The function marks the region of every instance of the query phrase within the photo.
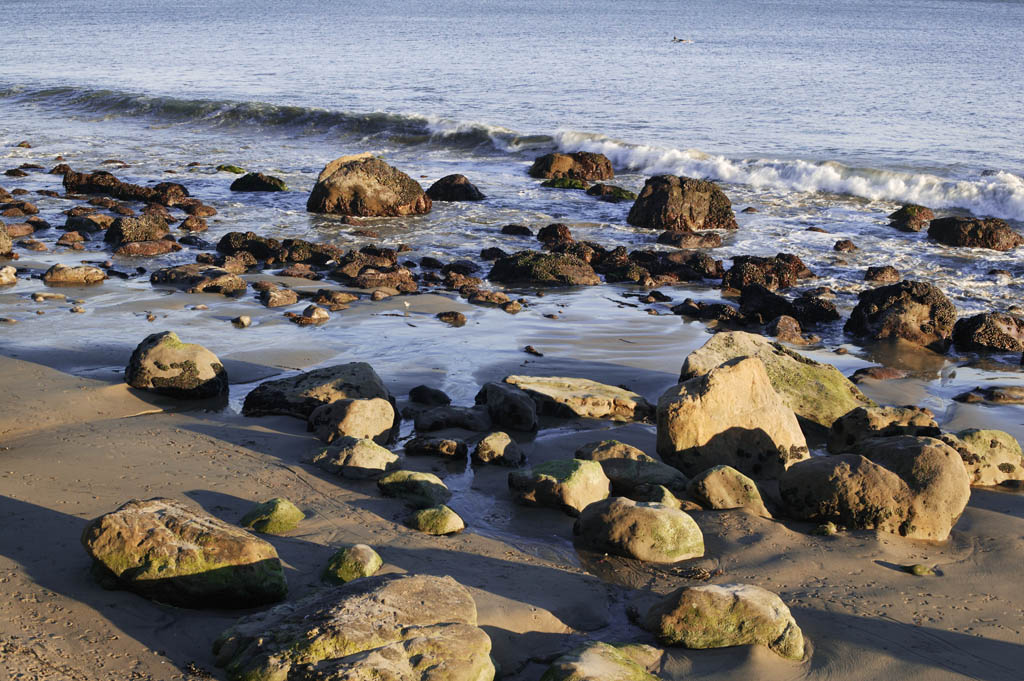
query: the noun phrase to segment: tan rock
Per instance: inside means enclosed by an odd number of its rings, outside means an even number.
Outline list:
[[[505,378],[504,382],[524,391],[536,402],[538,413],[567,418],[577,417],[615,420],[620,421],[648,421],[653,418],[654,409],[646,399],[634,392],[587,379],[562,377],[541,377],[513,375]]]

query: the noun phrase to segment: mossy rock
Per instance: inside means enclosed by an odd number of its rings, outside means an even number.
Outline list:
[[[279,535],[287,533],[296,528],[305,517],[304,513],[291,502],[284,498],[278,497],[263,503],[259,504],[243,517],[240,522],[241,526],[264,534]]]
[[[586,190],[590,185],[584,180],[566,177],[561,177],[548,180],[542,183],[541,186],[546,188],[563,189]]]
[[[465,529],[465,524],[460,516],[446,505],[440,505],[415,511],[409,518],[409,524],[412,528],[429,535],[440,536],[458,533]]]
[[[590,549],[654,563],[671,563],[703,556],[705,548],[702,531],[688,514],[676,508],[655,503],[636,502],[621,496],[592,503],[584,509],[574,527],[574,533],[580,536],[581,542]]]
[[[218,357],[201,345],[185,343],[173,332],[166,331],[148,336],[135,348],[125,372],[125,380],[131,387],[163,394],[182,399],[201,399],[215,397],[228,392],[228,376]]]
[[[237,165],[229,164],[221,164],[216,167],[216,171],[225,172],[242,175],[246,173],[246,170]]]
[[[651,646],[639,644],[615,645],[603,642],[595,641],[556,659],[543,675],[539,681],[659,681],[659,677],[650,672],[659,666],[664,652]]]
[[[546,462],[535,467],[529,471],[517,471],[510,473],[508,480],[515,502],[530,506],[545,506],[559,509],[570,515],[575,516],[592,503],[608,497],[610,490],[610,483],[599,462],[566,459]]]
[[[383,564],[383,560],[373,548],[365,544],[357,544],[339,550],[331,556],[322,576],[324,581],[339,584],[346,583],[358,578],[371,576],[377,572]]]
[[[954,435],[942,434],[942,440],[957,450],[963,460],[972,485],[987,486],[999,485],[1008,481],[1017,481],[1024,480],[1024,455],[1018,441],[1007,432],[989,429],[967,429],[958,432]]]
[[[451,493],[441,479],[430,473],[402,470],[390,473],[376,482],[378,487],[385,496],[400,498],[410,505],[416,508],[428,508],[443,505],[450,499]]]

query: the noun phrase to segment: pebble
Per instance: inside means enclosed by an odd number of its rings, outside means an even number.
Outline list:
[[[72,307],[71,306],[70,311],[72,313],[83,313],[85,312],[85,308],[80,305],[76,305]]]
[[[240,328],[248,328],[251,324],[251,318],[247,315],[241,315],[231,320],[231,322],[235,327]]]

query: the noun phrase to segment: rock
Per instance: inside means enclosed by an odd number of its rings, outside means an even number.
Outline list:
[[[890,220],[890,225],[904,231],[913,232],[918,232],[927,227],[929,222],[934,219],[934,213],[929,209],[925,207],[913,204],[903,206],[888,216]]]
[[[459,201],[479,201],[485,198],[481,191],[462,174],[453,174],[441,178],[427,189],[426,194],[432,201],[454,202]]]
[[[868,398],[833,366],[819,363],[758,335],[738,331],[714,334],[701,348],[694,351],[686,358],[680,373],[680,383],[704,375],[727,361],[746,356],[756,357],[761,360],[772,386],[787,407],[794,411],[806,432],[811,436],[822,437],[837,418],[858,407],[874,406],[873,402]]]
[[[7,233],[12,239],[24,237],[34,234],[36,228],[30,223],[24,222],[26,223],[20,223],[6,224],[5,228]]]
[[[901,566],[904,571],[915,576],[934,576],[935,574],[934,570],[927,566],[920,564],[913,564]]]
[[[681,510],[660,504],[639,503],[620,496],[593,502],[583,509],[574,527],[574,532],[589,549],[653,563],[671,563],[704,556],[703,534],[690,516]]]
[[[765,506],[758,488],[755,482],[730,466],[714,466],[697,475],[689,484],[688,491],[692,498],[706,508],[722,510],[744,508],[757,515],[767,518],[772,517]]]
[[[279,178],[258,173],[250,172],[233,181],[229,188],[231,191],[242,192],[279,192],[288,190],[286,183]]]
[[[466,323],[466,318],[464,314],[456,311],[446,311],[435,314],[436,318],[449,325],[456,328],[464,326]]]
[[[1024,238],[1009,226],[1005,221],[994,218],[983,219],[956,217],[932,219],[928,231],[929,238],[946,245],[958,247],[983,248],[999,251],[1009,251],[1024,243]]]
[[[776,338],[780,341],[794,345],[806,345],[820,339],[815,336],[805,338],[802,333],[802,329],[799,322],[793,317],[786,315],[779,315],[767,324],[765,331],[768,335]]]
[[[600,463],[605,474],[611,482],[613,494],[635,499],[635,491],[642,486],[663,486],[668,489],[680,493],[687,489],[688,479],[678,470],[659,461],[635,448],[615,440],[587,443],[575,451],[574,455],[576,459],[595,461]]]
[[[278,288],[262,290],[259,296],[260,301],[268,308],[272,308],[288,306],[297,304],[299,300],[298,293],[292,289]]]
[[[725,464],[760,479],[776,477],[793,463],[808,457],[806,441],[792,410],[773,389],[763,363],[757,357],[742,357],[727,362],[703,375],[698,375],[667,390],[658,402],[657,417],[657,451],[664,461],[692,476],[714,465]]]
[[[531,398],[536,405],[538,414],[544,414],[562,418],[585,418],[608,419],[619,421],[652,421],[654,414],[654,407],[638,394],[619,387],[606,385],[588,379],[565,377],[548,377],[513,375],[505,378],[504,383],[518,388]]]
[[[495,673],[487,634],[477,626],[477,609],[469,591],[448,577],[417,575],[374,575],[318,592],[300,600],[242,618],[213,644],[218,664],[232,681],[279,681],[305,679],[387,679],[397,681],[492,681]]]
[[[534,285],[567,286],[599,285],[600,279],[589,264],[574,255],[526,250],[496,260],[487,278],[492,281],[513,285]]]
[[[770,320],[780,316],[795,316],[796,312],[794,305],[787,299],[771,291],[761,284],[753,283],[742,289],[740,301],[740,313],[746,319],[754,323],[765,324]]]
[[[291,312],[286,312],[285,315],[291,321],[301,326],[319,325],[329,321],[330,315],[327,310],[316,305],[309,305],[299,314]]]
[[[515,236],[526,236],[528,237],[533,236],[533,232],[527,227],[523,225],[513,224],[502,226],[501,234]]]
[[[541,184],[541,187],[558,189],[581,190],[585,190],[589,187],[589,183],[585,180],[576,178],[562,177],[547,180]]]
[[[188,264],[164,268],[154,271],[150,278],[151,284],[155,286],[167,286],[182,289],[189,293],[217,293],[227,296],[239,295],[245,291],[248,285],[246,281],[225,269],[211,265]]]
[[[516,442],[506,433],[498,431],[485,436],[476,446],[472,454],[474,463],[487,464],[497,464],[506,466],[517,467],[523,465],[526,460],[526,455]]]
[[[133,388],[150,391],[182,399],[201,399],[217,397],[228,392],[228,380],[227,373],[217,356],[200,345],[183,343],[174,332],[166,331],[147,336],[135,349],[125,371],[125,380]]]
[[[276,414],[292,416],[307,420],[316,408],[343,399],[366,399],[379,398],[390,401],[391,396],[380,377],[367,362],[353,362],[300,373],[294,376],[263,382],[246,396],[242,408],[243,415],[252,417]]]
[[[159,241],[169,234],[169,229],[167,223],[162,217],[155,215],[144,215],[139,217],[120,217],[114,220],[104,234],[104,241],[115,246],[119,246],[126,243],[135,242]]]
[[[964,352],[1005,351],[1019,352],[1024,351],[1024,319],[1013,315],[998,313],[984,313],[957,320],[953,329],[953,341],[957,349]]]
[[[945,352],[949,345],[957,310],[951,301],[936,287],[928,283],[905,280],[898,283],[863,291],[858,296],[859,300],[843,330],[853,335],[875,341],[901,339],[940,352]]]
[[[4,224],[0,222],[0,257],[9,257],[13,250],[13,241]]]
[[[627,222],[632,225],[652,229],[679,231],[697,231],[711,229],[737,229],[737,225],[730,201],[714,183],[680,176],[660,175],[648,179],[628,215]]]
[[[610,491],[610,482],[597,462],[571,459],[550,461],[534,467],[528,471],[514,471],[509,474],[508,483],[515,502],[529,506],[544,506],[558,509],[572,516],[576,516],[591,503],[607,498]]]
[[[0,267],[0,286],[9,286],[17,283],[16,268],[11,266]]]
[[[887,380],[896,380],[905,378],[909,376],[909,372],[905,370],[892,367],[875,366],[858,369],[850,377],[851,382],[858,384],[866,380],[880,381]]]
[[[449,535],[458,533],[465,529],[465,524],[461,517],[446,505],[441,505],[418,510],[413,512],[408,521],[411,528],[429,535],[438,536]]]
[[[348,309],[349,303],[359,300],[359,296],[345,292],[326,289],[319,289],[313,297],[312,302],[326,308],[332,312]]]
[[[800,660],[804,657],[804,637],[787,607],[777,595],[758,586],[743,584],[684,586],[671,593],[652,607],[643,618],[643,626],[656,635],[663,644],[678,645],[693,649],[717,648],[751,644],[764,646],[787,659]]]
[[[592,640],[581,648],[557,658],[541,677],[540,681],[659,681],[659,677],[650,672],[656,671],[664,654],[661,650],[647,645],[637,644],[615,645]]]
[[[368,438],[381,445],[386,444],[393,439],[397,415],[391,403],[386,399],[375,397],[368,399],[341,399],[315,408],[309,415],[309,428],[322,441],[329,443],[340,437]]]
[[[226,172],[241,175],[246,173],[245,169],[239,166],[232,164],[221,164],[216,166],[216,170],[220,172]]]
[[[800,279],[814,276],[798,256],[782,253],[773,257],[751,256],[734,256],[733,266],[723,274],[722,288],[729,289],[743,290],[752,285],[759,284],[770,291],[788,288],[796,285]]]
[[[69,266],[61,264],[55,264],[43,274],[43,282],[50,286],[81,286],[102,283],[107,277],[106,273],[97,267],[87,266]]]
[[[943,541],[967,504],[970,494],[969,479],[963,462],[957,451],[939,440],[928,437],[897,436],[864,440],[857,446],[858,453],[819,457],[792,466],[780,479],[780,491],[783,504],[791,517],[819,522],[831,521],[853,529],[874,529],[916,539]]]
[[[429,508],[444,504],[451,498],[451,493],[441,479],[431,473],[417,472],[405,470],[397,470],[378,480],[377,484],[379,489],[385,496],[399,498],[414,508]]]
[[[834,245],[833,250],[839,252],[853,252],[857,250],[857,248],[853,241],[848,239],[844,239],[842,240],[838,240]]]
[[[485,406],[492,422],[495,426],[521,431],[532,431],[538,429],[537,412],[537,406],[531,396],[518,388],[504,383],[492,382],[484,385],[475,397],[476,404]]]
[[[1018,442],[1012,435],[1003,431],[996,430],[968,429],[952,434],[942,434],[941,439],[959,453],[967,470],[971,485],[992,486],[1015,480],[1024,480],[1024,455]]]
[[[244,528],[251,529],[264,534],[279,535],[285,534],[296,528],[305,517],[303,512],[287,499],[280,497],[276,497],[266,502],[259,504],[246,514],[239,523]]]
[[[115,255],[126,257],[152,257],[182,250],[181,246],[174,242],[169,240],[161,239],[162,240],[149,241],[127,242],[120,246],[114,251]]]
[[[116,510],[91,521],[82,533],[82,543],[94,562],[94,572],[101,581],[132,591],[148,598],[179,607],[215,608],[250,608],[282,600],[286,596],[287,587],[281,563],[273,546],[249,533],[203,513],[197,512],[175,500],[156,498],[144,501],[132,499]]]
[[[329,446],[313,456],[311,463],[325,471],[349,479],[359,480],[377,478],[401,465],[401,457],[370,439],[345,436],[338,438]]]
[[[857,452],[859,443],[871,438],[903,435],[939,437],[940,431],[930,410],[911,406],[905,407],[875,407],[859,407],[842,416],[833,423],[828,435],[827,445],[830,453]]]
[[[419,436],[411,439],[405,445],[405,454],[412,456],[439,456],[452,459],[466,459],[468,455],[468,448],[465,442],[461,440],[444,438]]]
[[[870,267],[866,270],[865,281],[884,283],[895,283],[900,281],[900,272],[893,267],[888,265],[884,266]]]
[[[952,398],[956,401],[966,403],[982,403],[1002,405],[1011,404],[1024,404],[1024,387],[1018,386],[995,386],[983,387],[979,386],[972,390],[958,395]]]
[[[564,243],[572,243],[574,239],[569,228],[565,224],[559,223],[552,223],[540,229],[537,234],[537,240],[547,246],[553,246]]]
[[[362,155],[342,157],[328,164],[320,174],[307,202],[307,210],[316,213],[327,213],[352,216],[386,216],[391,217],[429,213],[432,202],[416,181],[377,158]]]
[[[491,419],[485,409],[475,408],[444,406],[434,408],[416,415],[414,422],[415,429],[420,432],[426,432],[452,428],[462,428],[467,430],[480,432],[490,430],[492,425]]]
[[[451,399],[447,394],[440,390],[424,385],[418,385],[410,390],[409,397],[412,402],[429,406],[445,406],[451,404]]]
[[[638,197],[635,193],[618,186],[604,184],[598,183],[587,189],[586,193],[591,196],[595,196],[603,201],[613,203],[618,203],[626,201],[634,201]]]
[[[336,584],[344,584],[359,578],[372,576],[382,567],[383,561],[377,552],[371,547],[365,544],[357,544],[340,549],[332,555],[322,575],[322,580]]]
[[[567,178],[592,181],[613,179],[614,174],[610,160],[602,154],[581,151],[570,154],[552,153],[536,158],[528,172],[531,177],[545,179]]]
[[[677,248],[684,249],[717,248],[721,246],[723,242],[721,235],[715,232],[700,232],[678,231],[669,230],[661,233],[656,241],[661,244],[673,246]]]

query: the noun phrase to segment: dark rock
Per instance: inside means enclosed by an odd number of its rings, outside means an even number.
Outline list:
[[[773,319],[780,316],[793,317],[797,314],[792,303],[785,298],[770,291],[764,286],[755,283],[742,289],[740,301],[740,312],[745,318],[753,320],[760,324],[764,324]]]
[[[287,187],[284,181],[276,177],[266,175],[262,173],[254,173],[250,172],[233,181],[229,188],[231,191],[242,192],[274,192],[287,191]]]
[[[439,320],[451,326],[456,328],[464,326],[466,323],[466,318],[464,314],[456,311],[444,311],[446,312],[441,312],[435,315]]]
[[[753,256],[737,256],[733,258],[733,266],[724,274],[722,287],[741,290],[753,284],[759,284],[772,291],[796,285],[800,279],[814,276],[798,256],[781,253],[773,257]]]
[[[956,401],[964,403],[982,403],[1002,405],[1013,404],[1024,404],[1024,388],[1017,386],[997,386],[983,387],[979,386],[972,390],[958,395],[952,398]]]
[[[558,286],[591,285],[600,285],[600,279],[589,264],[572,255],[539,252],[526,250],[498,259],[494,264],[488,276],[489,280],[509,284],[547,285]]]
[[[210,292],[225,295],[236,295],[244,292],[247,287],[247,283],[235,274],[216,266],[196,264],[188,264],[155,270],[149,279],[154,286],[170,286],[183,289],[190,293]]]
[[[633,201],[637,198],[636,194],[621,187],[598,183],[587,189],[587,194],[593,196],[597,196],[600,200],[612,203],[619,203],[625,201]]]
[[[543,244],[549,246],[562,243],[572,243],[574,240],[569,228],[565,224],[555,223],[543,227],[537,234],[537,239]]]
[[[837,241],[834,245],[833,250],[839,252],[853,252],[857,250],[856,246],[851,240],[847,239]]]
[[[721,235],[715,232],[697,232],[675,231],[668,230],[660,234],[657,240],[658,243],[684,249],[705,248],[713,248],[720,247],[723,243]]]
[[[398,216],[424,214],[430,211],[432,202],[415,180],[379,159],[367,156],[350,156],[337,159],[328,164],[320,174],[307,202],[307,210],[311,212],[355,216]]]
[[[629,224],[650,229],[681,231],[693,231],[711,229],[736,229],[737,225],[730,201],[722,191],[712,182],[684,177],[662,175],[649,178],[626,219]]]
[[[999,313],[983,313],[967,318],[959,319],[953,327],[953,342],[959,351],[1008,351],[1019,352],[1024,351],[1024,319],[1012,315]]]
[[[913,204],[909,204],[902,207],[888,216],[890,220],[890,225],[904,231],[913,232],[918,232],[927,227],[929,222],[934,219],[934,213],[929,209],[925,207]]]
[[[859,383],[869,379],[877,381],[888,380],[896,380],[905,378],[909,375],[908,371],[893,367],[875,366],[858,369],[850,377],[851,382],[855,383]]]
[[[861,292],[858,303],[844,327],[845,331],[854,335],[876,341],[901,339],[943,353],[949,346],[950,338],[956,318],[956,308],[939,289],[928,283],[905,280],[899,283]]]
[[[535,160],[528,172],[531,177],[546,179],[565,178],[594,181],[606,180],[614,178],[614,173],[609,159],[602,154],[586,152],[576,152],[571,154],[553,153],[542,156]]]
[[[421,413],[415,417],[414,425],[417,432],[426,432],[452,428],[459,428],[479,432],[491,430],[491,420],[487,413],[486,409],[479,407],[473,408],[446,406],[440,406]]]
[[[453,202],[460,201],[479,201],[485,198],[481,191],[462,174],[453,174],[441,178],[427,189],[426,194],[433,201]]]
[[[900,274],[898,270],[892,266],[886,265],[885,266],[869,267],[866,272],[865,277],[865,281],[885,283],[894,283],[900,281]]]
[[[533,233],[531,229],[523,225],[514,224],[504,225],[500,232],[505,235],[518,236],[533,236]]]
[[[574,190],[586,190],[589,186],[587,181],[582,179],[565,177],[560,177],[547,180],[541,184],[542,187],[547,188]]]
[[[805,326],[836,321],[840,319],[840,315],[834,302],[822,295],[809,291],[804,293],[793,302],[794,311],[793,316]]]
[[[411,389],[409,393],[410,400],[416,403],[431,406],[442,406],[449,405],[451,401],[450,397],[441,390],[424,385],[420,385]]]
[[[931,220],[928,232],[929,238],[950,246],[993,249],[999,251],[1009,251],[1024,243],[1024,237],[1012,229],[1005,221],[994,218],[981,219],[954,217]]]
[[[507,257],[508,253],[501,249],[496,247],[490,247],[481,250],[480,257],[486,261],[493,261],[503,257]]]
[[[138,218],[122,217],[115,219],[104,235],[104,241],[116,246],[129,242],[154,241],[162,239],[169,234],[167,222],[162,218],[152,215],[144,215]]]
[[[137,241],[123,242],[115,251],[115,255],[130,257],[152,257],[174,252],[181,251],[181,246],[177,243],[167,239],[161,239],[157,240]]]

